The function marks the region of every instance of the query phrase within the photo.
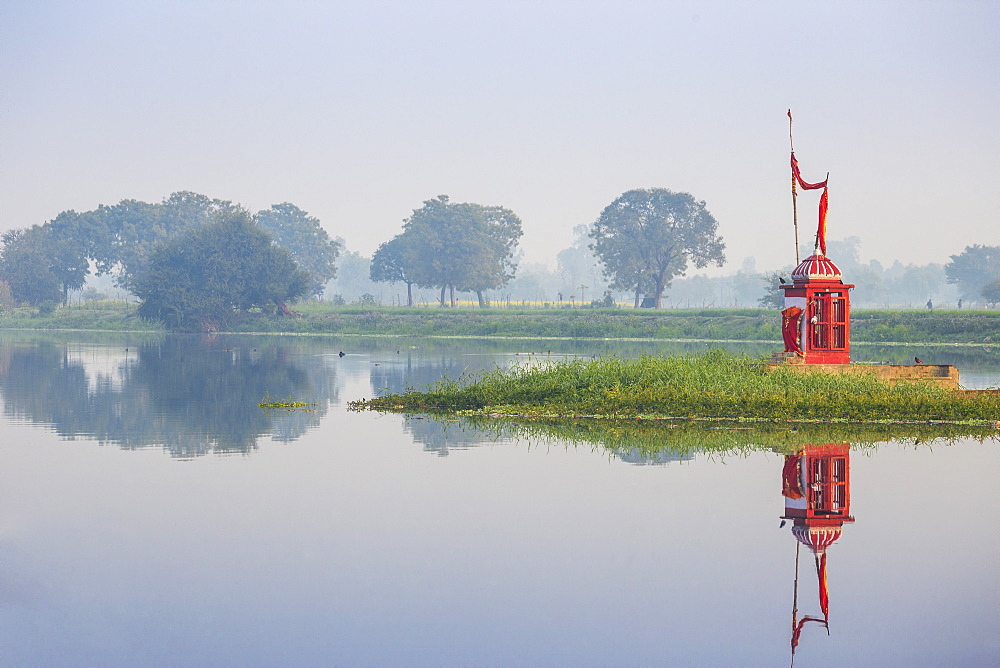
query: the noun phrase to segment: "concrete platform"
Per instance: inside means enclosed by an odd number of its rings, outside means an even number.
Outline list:
[[[910,365],[866,364],[806,364],[803,357],[792,353],[774,353],[769,363],[770,368],[783,367],[797,372],[810,373],[855,374],[869,374],[893,384],[904,382],[930,382],[949,389],[959,389],[959,370],[952,365],[915,364]]]

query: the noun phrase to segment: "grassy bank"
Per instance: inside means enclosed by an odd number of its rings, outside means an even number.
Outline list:
[[[1000,420],[1000,395],[987,393],[968,396],[929,384],[900,384],[893,387],[871,376],[803,374],[780,368],[770,371],[762,360],[715,350],[705,354],[682,357],[643,357],[634,361],[613,357],[598,360],[558,362],[549,365],[512,367],[453,380],[445,379],[423,391],[410,391],[352,403],[352,408],[385,411],[444,411],[469,414],[512,416],[670,419],[681,418],[870,422],[918,421],[989,422]]]
[[[164,328],[158,324],[144,321],[137,315],[137,305],[114,301],[90,303],[85,306],[73,306],[62,308],[46,313],[32,307],[20,307],[0,312],[0,329],[59,330],[104,331],[108,332],[125,331],[162,332]]]
[[[252,332],[420,337],[437,336],[599,339],[780,341],[780,316],[776,311],[759,309],[649,310],[623,309],[459,309],[380,307],[335,307],[321,301],[295,305],[301,317],[268,317],[252,314],[231,326],[233,332]],[[992,344],[1000,339],[1000,311],[935,311],[871,310],[852,313],[852,340],[856,342],[943,343]],[[161,327],[138,319],[135,306],[116,301],[57,309],[49,315],[40,315],[36,309],[22,308],[0,313],[0,328],[71,329],[162,331]]]

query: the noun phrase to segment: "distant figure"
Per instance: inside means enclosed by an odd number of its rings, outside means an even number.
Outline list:
[[[963,300],[961,299],[959,299],[957,303],[958,310],[962,308]]]
[[[338,354],[341,358],[345,356],[345,353],[342,351],[341,350]]]
[[[933,304],[931,299],[929,299],[926,304],[926,308],[929,310],[932,310],[933,308]]]
[[[924,363],[918,357],[914,357],[915,363],[918,364],[918,365]]]

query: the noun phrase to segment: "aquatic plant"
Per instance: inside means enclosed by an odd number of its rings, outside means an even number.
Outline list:
[[[315,406],[316,404],[294,400],[291,396],[283,400],[272,400],[269,395],[266,395],[257,406],[264,408],[299,409],[304,409],[311,406]]]

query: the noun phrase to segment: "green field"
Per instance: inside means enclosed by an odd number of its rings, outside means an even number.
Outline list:
[[[671,309],[659,311],[628,309],[477,309],[381,307],[336,307],[323,302],[304,302],[293,307],[303,315],[296,317],[267,316],[253,313],[245,315],[231,330],[240,332],[356,335],[497,337],[593,339],[698,340],[780,341],[780,316],[776,310],[752,309]],[[852,313],[852,341],[861,342],[994,344],[1000,342],[1000,311],[857,310]],[[102,302],[57,309],[49,315],[40,315],[35,308],[19,308],[0,312],[0,328],[99,330],[104,331],[162,331],[162,327],[139,319],[135,305],[120,302]]]

